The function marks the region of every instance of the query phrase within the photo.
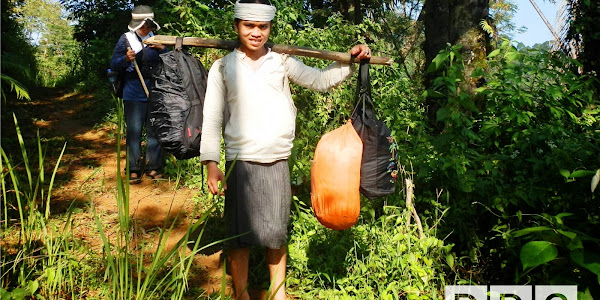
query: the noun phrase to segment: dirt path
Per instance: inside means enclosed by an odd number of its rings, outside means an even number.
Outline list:
[[[115,126],[100,125],[105,112],[101,108],[107,106],[106,100],[98,100],[87,94],[64,92],[53,88],[34,92],[30,103],[19,102],[10,108],[18,118],[23,136],[27,138],[35,138],[37,129],[44,140],[50,141],[45,161],[55,162],[65,141],[68,145],[61,161],[57,179],[57,185],[52,194],[52,212],[56,214],[64,212],[74,200],[78,207],[87,208],[74,215],[76,224],[74,235],[86,241],[94,249],[100,251],[101,242],[93,221],[92,206],[102,217],[109,233],[117,227],[118,211],[116,198],[117,166],[116,140],[114,136]],[[160,228],[171,225],[177,220],[167,242],[167,247],[171,247],[184,236],[189,225],[194,207],[193,197],[200,194],[199,190],[176,186],[174,180],[166,179],[154,181],[145,176],[142,184],[130,185],[130,212],[137,230],[141,231],[140,238],[148,240],[156,239]],[[221,251],[217,249],[204,255],[198,255],[195,259],[195,269],[200,271],[190,277],[190,286],[199,287],[209,292],[219,292],[222,273],[221,262]],[[13,121],[4,114],[2,122],[2,137],[16,136],[10,125]],[[125,166],[124,151],[120,151],[121,166]],[[124,140],[120,140],[122,148],[124,150]]]

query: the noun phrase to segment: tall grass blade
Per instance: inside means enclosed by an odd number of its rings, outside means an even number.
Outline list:
[[[50,214],[50,201],[54,182],[59,166],[61,160],[62,162],[62,158],[66,149],[67,143],[65,143],[57,160],[57,162],[53,171],[50,182],[48,190],[48,192],[46,204],[45,218],[48,219]]]
[[[39,130],[37,130],[37,138],[38,160],[38,177],[36,181],[35,190],[33,194],[34,197],[31,200],[37,209],[37,203],[36,198],[37,200],[38,191],[40,191],[42,199],[43,197],[43,192],[44,192],[42,187],[45,179],[44,172],[44,158],[41,144],[41,140]]]
[[[15,200],[17,204],[19,215],[21,225],[25,223],[25,218],[23,213],[24,211],[21,200],[21,193],[19,187],[18,179],[16,175],[8,157],[4,150],[0,148],[2,156],[5,162],[6,162],[8,174],[10,175],[11,181],[13,185],[13,192],[15,196]],[[20,238],[21,240],[25,238],[25,226],[20,226]],[[4,198],[5,202],[8,201],[8,198]]]
[[[4,211],[3,215],[4,217],[3,224],[5,232],[8,230],[8,206],[7,193],[7,189],[5,181],[4,162],[4,157],[5,157],[3,149],[0,148],[1,151],[2,149],[2,154],[0,154],[0,170],[3,170],[0,174],[1,178],[0,177],[1,183],[2,192],[3,206]]]
[[[24,165],[25,166],[30,190],[31,192],[33,189],[33,182],[30,168],[29,167],[29,161],[24,141],[21,133],[20,128],[18,125],[18,122],[15,114],[13,112],[13,117],[17,134],[17,136],[22,154]]]
[[[114,276],[116,269],[115,260],[112,253],[111,245],[108,240],[104,232],[102,224],[96,212],[95,207],[93,203],[90,198],[90,201],[95,222],[103,244],[103,250],[105,258],[105,262],[106,262],[108,266],[105,272],[104,280],[111,279],[111,278],[107,278],[112,271]],[[117,288],[117,285],[115,283],[114,278],[112,278],[112,285],[113,289]],[[116,299],[113,294],[113,299]]]
[[[223,262],[223,268],[221,282],[220,298],[221,300],[225,299],[225,294],[227,286],[226,271],[226,267],[227,263],[225,262]]]

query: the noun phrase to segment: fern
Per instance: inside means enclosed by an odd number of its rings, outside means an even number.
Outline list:
[[[24,99],[31,100],[31,99],[27,90],[21,83],[9,76],[2,74],[0,74],[2,82],[7,82],[10,84],[11,90],[12,91],[14,90],[16,94],[18,99]],[[6,95],[3,88],[0,85],[0,89],[3,100],[6,101]]]
[[[481,21],[479,24],[484,31],[490,35],[490,36],[495,37],[495,31],[493,27],[485,20],[481,20]]]

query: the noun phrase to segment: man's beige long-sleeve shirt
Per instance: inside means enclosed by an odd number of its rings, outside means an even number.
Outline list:
[[[225,142],[225,157],[227,161],[238,160],[268,163],[288,158],[291,153],[295,131],[296,108],[293,102],[289,86],[290,81],[307,88],[319,91],[326,91],[340,84],[353,73],[353,68],[350,64],[334,63],[324,69],[318,69],[307,66],[295,57],[270,51],[261,60],[259,67],[255,70],[244,61],[248,59],[244,53],[237,49],[215,62],[209,72],[203,112],[203,119],[200,161],[220,161],[221,131]]]

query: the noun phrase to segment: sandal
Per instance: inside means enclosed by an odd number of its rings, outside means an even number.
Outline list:
[[[163,173],[161,171],[155,170],[153,170],[147,173],[147,175],[153,179],[155,179],[154,180],[163,178]]]
[[[129,177],[129,183],[132,184],[137,184],[141,183],[142,179],[139,173],[140,172],[130,172]]]

